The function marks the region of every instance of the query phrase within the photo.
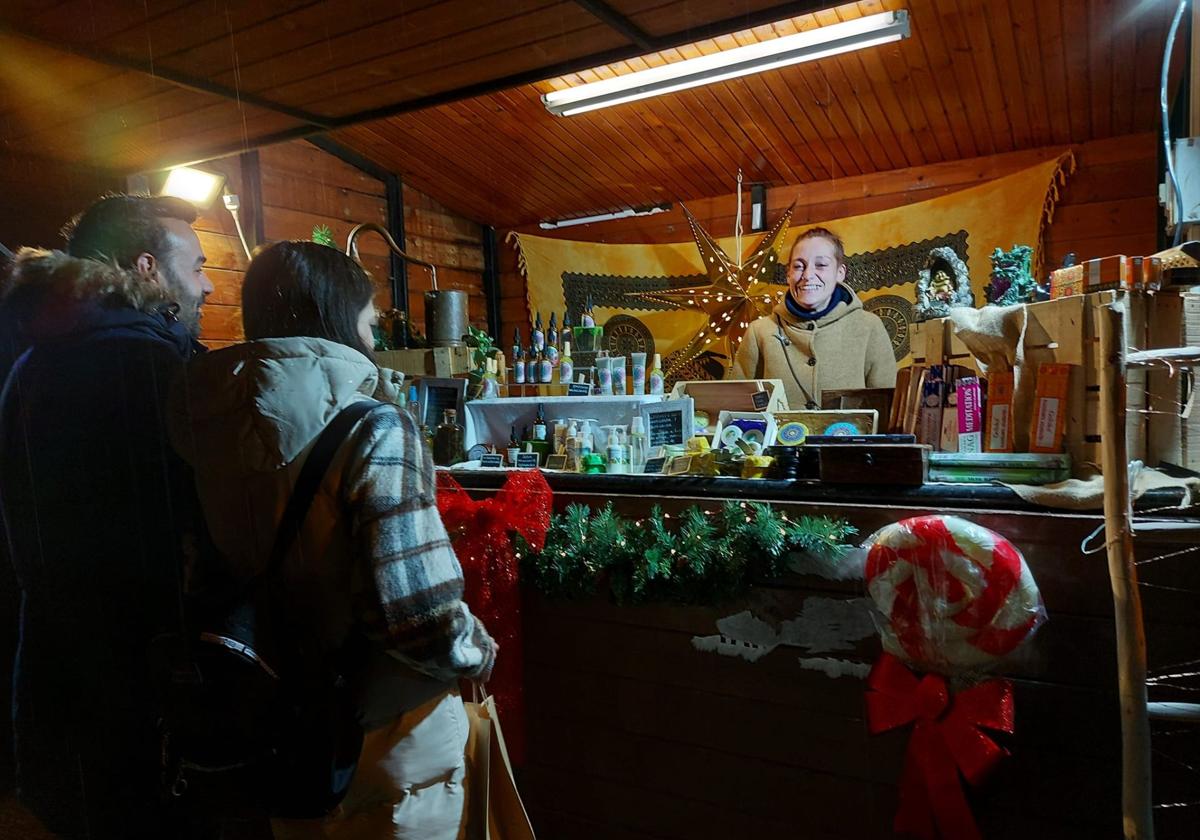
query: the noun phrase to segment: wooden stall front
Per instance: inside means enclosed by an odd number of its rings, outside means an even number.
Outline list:
[[[606,591],[584,601],[551,599],[527,590],[522,614],[529,730],[528,762],[518,775],[540,837],[600,840],[800,836],[818,840],[890,838],[909,729],[871,737],[865,719],[865,672],[881,651],[877,634],[832,644],[820,622],[809,625],[810,648],[783,645],[752,662],[737,656],[745,641],[723,638],[723,653],[699,651],[693,640],[718,635],[717,621],[745,610],[776,627],[803,619],[806,604],[836,599],[866,610],[864,581],[792,575],[759,583],[744,600],[710,606],[616,604]],[[969,795],[984,838],[1090,838],[1120,836],[1121,761],[1112,596],[1104,553],[1082,554],[1081,546],[1103,521],[1101,514],[1054,511],[1025,505],[1007,488],[796,487],[786,481],[551,476],[556,512],[574,503],[643,517],[653,504],[674,515],[691,504],[717,508],[725,499],[768,501],[785,514],[844,517],[865,537],[893,521],[931,513],[962,515],[1008,538],[1022,551],[1039,585],[1049,618],[1029,643],[1000,667],[1015,683],[1015,734],[996,738],[1011,753],[987,782]],[[1145,567],[1143,594],[1151,668],[1195,659],[1200,620],[1190,593],[1200,581],[1196,564],[1178,552],[1192,541],[1159,532],[1135,541],[1140,562],[1172,554]],[[1200,734],[1177,735],[1162,741],[1153,766],[1156,802],[1187,802],[1196,784],[1185,758],[1200,744]],[[1178,492],[1144,498],[1139,507],[1147,521],[1177,517]],[[1156,813],[1160,836],[1186,838],[1194,821],[1181,809]],[[457,475],[456,479],[482,498],[501,485],[501,476]],[[1187,699],[1186,695],[1162,690],[1157,699]]]
[[[382,224],[411,256],[436,265],[442,288],[467,292],[469,321],[506,348],[515,329],[530,335],[532,287],[509,235],[616,245],[692,244],[684,206],[714,238],[750,230],[749,185],[764,187],[767,227],[793,205],[792,228],[898,210],[996,183],[1047,162],[1060,161],[1026,242],[1047,272],[1067,259],[1151,255],[1170,243],[1159,191],[1165,179],[1159,87],[1173,3],[1142,0],[522,0],[419,0],[413,2],[13,0],[0,5],[0,251],[62,245],[59,227],[103,192],[157,190],[169,168],[189,164],[223,175],[241,203],[242,236],[221,201],[201,211],[196,227],[215,289],[204,308],[202,341],[214,350],[243,341],[241,297],[249,250],[327,227],[340,249],[358,222]],[[528,759],[517,775],[542,840],[663,840],[740,837],[870,838],[890,836],[907,734],[867,735],[863,674],[880,650],[874,634],[823,652],[783,646],[754,661],[696,648],[694,639],[719,635],[717,621],[745,609],[775,627],[822,600],[862,604],[863,582],[793,576],[763,581],[742,601],[714,606],[616,605],[603,596],[572,603],[524,592]],[[757,497],[790,512],[846,517],[863,536],[902,517],[930,512],[961,513],[1009,538],[1023,551],[1043,592],[1050,621],[1004,670],[1016,683],[1016,733],[998,739],[1012,754],[970,801],[986,838],[1095,838],[1121,835],[1121,759],[1113,604],[1104,556],[1079,549],[1103,517],[1031,507],[1000,487],[898,489],[719,480],[552,476],[556,511],[573,501],[637,512]],[[549,114],[541,97],[559,90],[886,12],[908,13],[911,38],[568,117]],[[1186,540],[1155,531],[1137,539],[1152,668],[1196,660],[1198,570]],[[1150,419],[1130,421],[1132,450],[1149,462],[1200,469],[1200,411],[1180,419],[1180,381],[1156,370],[1142,381],[1155,396]],[[1196,783],[1200,735],[1157,732],[1153,778],[1160,837],[1200,837]],[[358,245],[382,311],[396,305],[420,328],[431,276],[367,234]],[[1192,4],[1167,72],[1168,131],[1200,138],[1200,5]],[[1069,447],[1080,461],[1099,458],[1099,358],[1089,316],[1070,347],[1051,335],[1039,345],[1087,366]],[[1144,331],[1167,344],[1200,343],[1200,297],[1176,288],[1155,291],[1156,311],[1171,313]],[[912,360],[939,361],[929,348],[954,345],[944,322],[914,320]],[[977,240],[963,244],[979,305],[992,267]],[[1140,502],[1143,517],[1171,519],[1178,498],[1151,493]],[[563,227],[580,218],[663,205],[666,212]],[[461,481],[482,498],[497,488],[499,478],[478,475]],[[1097,298],[1058,307],[1093,310]],[[415,363],[410,375],[443,370]]]

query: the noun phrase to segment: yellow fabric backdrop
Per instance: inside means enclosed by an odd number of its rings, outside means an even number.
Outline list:
[[[978,306],[984,303],[983,290],[989,279],[991,252],[998,247],[1006,250],[1020,243],[1040,248],[1043,225],[1051,218],[1059,184],[1071,162],[1069,154],[1004,177],[933,199],[884,211],[817,223],[840,234],[849,254],[877,251],[944,236],[963,230],[968,232],[968,267]],[[593,275],[636,277],[680,277],[705,274],[694,241],[665,244],[603,244],[556,239],[524,234],[514,236],[526,277],[530,312],[562,312],[565,306],[562,276],[565,272]],[[679,348],[703,326],[704,314],[690,310],[654,312],[636,310],[636,317],[650,329],[664,358]],[[892,285],[859,293],[864,300],[886,293],[915,301],[915,277]],[[793,227],[780,248],[783,261],[801,228]],[[597,306],[597,324],[624,309]],[[743,257],[750,252],[760,239],[758,235],[743,238]],[[727,253],[734,257],[734,237],[717,240]],[[1040,265],[1040,253],[1035,256],[1035,266]]]

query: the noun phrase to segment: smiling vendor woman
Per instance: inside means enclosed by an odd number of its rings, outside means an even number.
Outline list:
[[[897,367],[892,345],[881,319],[866,310],[854,291],[845,285],[846,271],[844,248],[839,236],[823,228],[812,228],[802,233],[793,245],[788,264],[788,294],[772,313],[753,322],[738,350],[730,377],[742,379],[767,378],[782,379],[791,409],[820,408],[822,390],[894,387]]]

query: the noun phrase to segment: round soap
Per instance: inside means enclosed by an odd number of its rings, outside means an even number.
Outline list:
[[[749,429],[744,432],[741,439],[749,445],[761,447],[764,440],[764,431],[757,429]]]
[[[795,446],[803,443],[808,434],[808,430],[804,423],[796,421],[791,421],[783,423],[778,429],[777,434],[778,441],[781,445],[790,446]]]
[[[849,422],[841,421],[832,424],[825,429],[823,434],[833,436],[852,436],[860,434],[859,429],[853,424]]]
[[[731,425],[723,428],[720,437],[722,445],[728,447],[735,446],[737,441],[742,438],[743,434],[742,430],[736,426]]]
[[[695,434],[704,434],[708,427],[710,418],[707,413],[700,411],[695,411],[693,417],[693,428]]]

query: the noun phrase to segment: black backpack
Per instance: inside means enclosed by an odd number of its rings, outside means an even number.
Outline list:
[[[156,640],[154,657],[159,678],[164,797],[171,807],[186,814],[219,819],[270,817],[301,819],[324,817],[340,803],[353,777],[362,744],[353,677],[360,672],[365,640],[355,633],[341,650],[323,653],[312,641],[301,616],[292,614],[278,572],[298,534],[314,496],[337,451],[357,421],[381,403],[364,399],[345,407],[322,431],[299,475],[277,531],[270,558],[263,572],[249,581],[185,594],[180,632]]]

